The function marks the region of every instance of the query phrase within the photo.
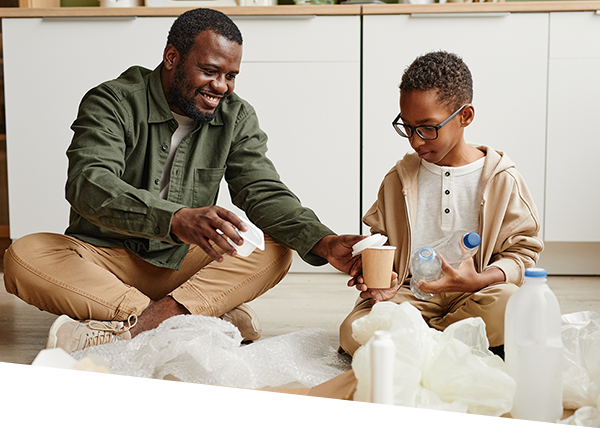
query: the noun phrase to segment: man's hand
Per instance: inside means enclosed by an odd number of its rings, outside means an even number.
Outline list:
[[[358,242],[365,238],[358,235],[328,235],[319,241],[313,248],[311,252],[326,259],[333,267],[353,277],[358,276],[362,269],[362,261],[359,255],[352,257],[353,247]]]
[[[399,289],[398,280],[398,275],[396,272],[392,272],[390,288],[386,289],[369,289],[367,285],[364,283],[364,279],[362,275],[351,279],[347,282],[349,287],[355,286],[357,290],[361,292],[359,296],[363,299],[371,298],[373,305],[379,302],[388,300],[394,297]]]
[[[171,232],[177,236],[180,240],[186,243],[198,245],[214,260],[218,262],[223,262],[223,257],[210,245],[209,240],[211,240],[228,254],[234,256],[237,254],[235,248],[216,230],[220,231],[238,245],[242,244],[243,240],[236,230],[247,231],[247,225],[235,214],[219,206],[213,206],[192,209],[188,208],[183,208],[177,211],[174,215],[171,222]]]
[[[435,294],[447,292],[468,292],[472,293],[482,289],[487,286],[505,281],[505,276],[503,271],[498,268],[492,268],[481,273],[476,272],[473,258],[469,258],[463,261],[458,267],[454,268],[451,266],[442,258],[442,268],[443,274],[441,278],[435,281],[427,282],[420,280],[417,283],[417,287],[424,292]]]

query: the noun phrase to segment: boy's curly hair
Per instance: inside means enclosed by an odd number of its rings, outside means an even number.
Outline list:
[[[174,22],[169,32],[167,43],[173,45],[184,59],[194,44],[197,35],[206,30],[212,31],[225,38],[240,45],[244,44],[240,30],[230,18],[221,12],[212,9],[204,8],[197,8],[186,12],[179,16]]]
[[[460,57],[455,54],[444,51],[434,51],[416,58],[410,66],[406,68],[403,74],[400,86],[400,92],[407,92],[415,90],[436,90],[440,102],[451,110],[456,110],[463,104],[472,102],[473,94],[473,87],[472,76],[469,69]]]

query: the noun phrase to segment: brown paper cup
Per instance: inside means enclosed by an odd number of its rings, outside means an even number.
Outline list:
[[[395,252],[396,247],[392,246],[381,246],[368,248],[362,251],[362,261],[364,284],[371,289],[387,289],[391,287],[392,272]]]

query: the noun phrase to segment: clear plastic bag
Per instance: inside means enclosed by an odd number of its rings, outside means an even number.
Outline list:
[[[584,311],[563,315],[561,336],[565,350],[563,372],[563,404],[566,409],[577,409],[581,407],[594,407],[598,408],[600,399],[600,314],[590,311]]]
[[[396,345],[396,358],[394,370],[394,401],[396,405],[496,416],[500,416],[510,411],[515,389],[515,382],[506,372],[506,367],[502,359],[489,352],[484,321],[480,318],[471,318],[455,323],[442,332],[428,327],[418,310],[407,302],[398,305],[389,302],[376,304],[370,314],[353,322],[353,336],[362,345],[355,354],[352,365],[358,380],[357,389],[353,399],[370,402],[370,368],[369,355],[370,339],[376,329],[389,330]]]

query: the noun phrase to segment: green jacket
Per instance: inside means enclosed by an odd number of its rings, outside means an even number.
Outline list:
[[[165,97],[160,78],[161,65],[153,71],[136,66],[124,72],[119,78],[102,84],[88,92],[82,100],[77,118],[72,126],[75,135],[67,152],[69,163],[65,196],[71,205],[70,224],[65,233],[97,246],[126,248],[150,263],[163,267],[178,269],[189,248],[170,232],[171,219],[176,211],[184,207],[197,208],[216,204],[221,179],[226,178],[233,203],[247,214],[248,218],[277,242],[298,252],[302,258],[312,265],[324,265],[327,261],[309,252],[320,239],[333,232],[321,223],[313,211],[302,206],[299,200],[282,182],[273,164],[267,157],[267,136],[259,127],[256,113],[250,105],[233,93],[223,102],[221,113],[208,124],[200,124],[180,142],[173,163],[167,201],[159,197],[160,180],[170,149],[171,137],[177,126]]]

